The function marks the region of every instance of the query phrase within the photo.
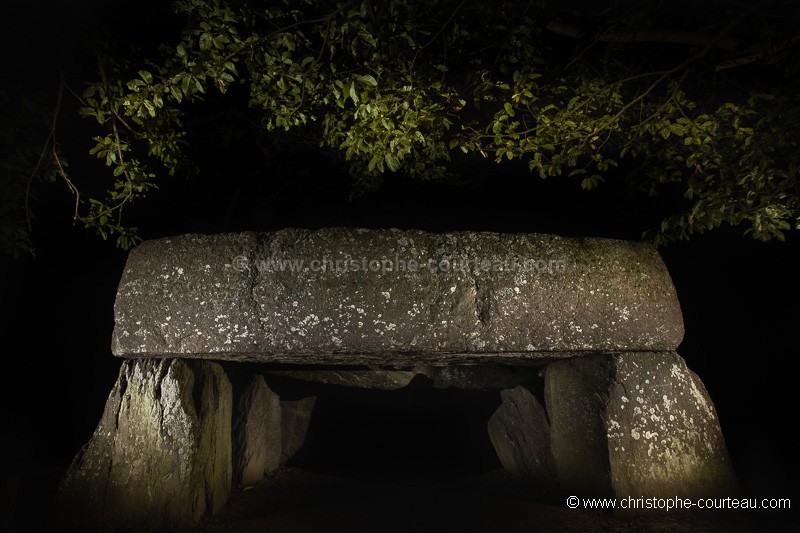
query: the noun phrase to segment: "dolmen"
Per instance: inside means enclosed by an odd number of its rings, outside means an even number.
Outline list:
[[[516,476],[555,483],[566,495],[626,498],[698,498],[732,494],[737,486],[714,406],[702,382],[676,352],[684,333],[681,310],[671,278],[657,250],[648,244],[596,238],[567,238],[553,235],[462,232],[440,234],[415,231],[331,228],[315,230],[288,229],[275,232],[180,236],[144,242],[131,251],[116,296],[112,353],[124,360],[96,431],[64,474],[54,509],[54,529],[82,531],[184,530],[224,506],[233,488],[253,485],[291,459],[302,446],[316,398],[282,398],[269,385],[276,377],[362,388],[392,390],[413,386],[420,374],[437,388],[496,390],[500,406],[487,422],[487,432],[504,468]],[[248,378],[234,386],[229,369],[247,367]]]

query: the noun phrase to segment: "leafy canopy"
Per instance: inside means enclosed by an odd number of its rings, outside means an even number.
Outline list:
[[[212,92],[247,91],[248,104],[265,131],[276,136],[295,131],[346,158],[357,189],[376,187],[387,172],[432,179],[446,175],[451,159],[477,154],[496,161],[523,160],[535,177],[576,179],[584,189],[593,189],[624,167],[631,188],[649,195],[680,193],[675,212],[648,236],[657,242],[685,238],[726,224],[740,226],[758,240],[783,239],[787,230],[800,228],[797,125],[800,121],[800,93],[797,82],[798,58],[797,10],[789,1],[742,6],[718,2],[657,12],[622,4],[579,11],[562,2],[471,2],[448,0],[343,1],[328,3],[295,1],[176,0],[173,8],[184,24],[179,36],[161,44],[154,58],[138,62],[98,51],[99,79],[83,91],[81,114],[95,120],[99,130],[90,153],[109,166],[110,187],[105,195],[76,203],[76,218],[125,248],[136,243],[135,229],[125,226],[124,208],[155,190],[159,173],[179,174],[184,166],[185,116]],[[78,194],[62,167],[55,169]]]

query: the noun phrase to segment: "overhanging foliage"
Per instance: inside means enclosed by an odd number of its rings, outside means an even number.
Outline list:
[[[348,161],[357,188],[376,187],[387,172],[432,179],[445,175],[452,158],[475,152],[500,163],[516,159],[525,161],[534,176],[577,180],[584,189],[596,188],[622,164],[634,189],[653,196],[678,189],[685,198],[649,237],[657,242],[687,237],[727,224],[739,226],[758,240],[783,239],[785,230],[800,228],[800,152],[794,131],[800,120],[800,99],[797,81],[798,54],[797,9],[788,2],[764,2],[741,8],[722,1],[691,7],[699,11],[650,12],[623,4],[579,12],[560,2],[476,2],[432,0],[349,1],[323,5],[317,2],[269,1],[176,0],[173,6],[186,25],[177,39],[162,43],[156,56],[140,63],[98,52],[99,81],[82,92],[82,114],[95,120],[100,129],[91,152],[109,167],[111,185],[106,196],[76,203],[75,218],[127,248],[136,242],[135,230],[126,226],[122,211],[157,188],[157,174],[181,172],[185,131],[183,118],[212,91],[247,90],[250,108],[268,133],[300,130],[326,148],[337,151]],[[74,187],[62,168],[57,172]]]

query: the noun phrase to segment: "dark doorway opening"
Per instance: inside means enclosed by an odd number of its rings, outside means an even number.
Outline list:
[[[411,486],[430,486],[459,480],[502,468],[487,434],[487,420],[501,403],[498,391],[471,391],[417,387],[412,385],[401,390],[389,391],[335,387],[328,387],[319,395],[304,446],[291,463],[297,467],[329,475]]]

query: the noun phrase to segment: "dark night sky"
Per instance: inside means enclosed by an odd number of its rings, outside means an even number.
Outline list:
[[[197,151],[212,154],[187,195],[187,182],[177,178],[163,182],[162,193],[131,214],[146,239],[181,233],[279,229],[285,227],[351,226],[545,233],[637,239],[657,219],[663,204],[622,194],[620,180],[610,175],[608,187],[592,194],[581,191],[576,183],[543,182],[519,168],[471,162],[464,165],[458,181],[441,183],[389,180],[379,191],[351,200],[348,178],[340,169],[301,146],[286,156],[307,162],[299,171],[278,159],[268,168],[256,166],[246,141],[237,149],[214,150],[213,139],[198,139]],[[12,452],[4,454],[3,471],[15,471],[32,467],[65,467],[96,426],[120,364],[110,353],[114,295],[126,254],[71,224],[69,193],[59,185],[41,195],[35,229],[36,258],[0,259],[0,301],[6,316],[2,322],[5,360],[2,398],[5,442]],[[686,339],[678,351],[705,382],[716,405],[735,466],[749,493],[755,496],[794,496],[797,476],[796,444],[790,434],[797,419],[796,378],[787,363],[799,355],[795,335],[800,316],[797,264],[800,241],[795,231],[784,243],[760,243],[741,237],[741,229],[725,229],[661,249],[676,286],[685,317]],[[89,149],[84,125],[74,119],[65,119],[62,140],[65,151]],[[93,176],[101,170],[88,163],[75,162],[73,171]],[[52,71],[40,71],[41,80],[51,79]]]

